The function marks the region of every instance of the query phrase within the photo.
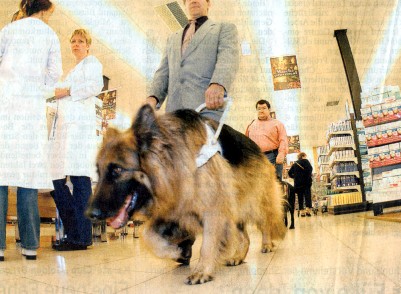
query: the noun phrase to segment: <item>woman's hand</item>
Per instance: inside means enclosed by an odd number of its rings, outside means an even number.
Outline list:
[[[70,95],[70,90],[67,88],[56,88],[55,91],[55,97],[56,99],[60,99]]]

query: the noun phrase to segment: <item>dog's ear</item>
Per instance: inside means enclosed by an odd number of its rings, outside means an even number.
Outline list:
[[[160,135],[160,130],[158,126],[156,121],[156,117],[155,113],[153,109],[149,104],[144,104],[140,109],[131,127],[131,131],[132,130],[137,141],[137,146],[138,144],[139,151],[147,150],[152,143],[154,136]]]
[[[117,138],[119,137],[120,131],[112,127],[108,127],[105,133],[103,138],[103,142],[102,145],[105,146]]]
[[[104,136],[104,141],[108,141],[106,140],[116,137],[119,133],[119,131],[117,129],[110,127],[109,128],[108,127]]]

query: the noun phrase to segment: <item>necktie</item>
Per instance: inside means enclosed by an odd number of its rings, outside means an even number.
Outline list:
[[[196,20],[190,20],[190,24],[185,34],[184,39],[182,45],[182,49],[181,51],[183,55],[190,42],[192,38],[195,33],[195,26]]]

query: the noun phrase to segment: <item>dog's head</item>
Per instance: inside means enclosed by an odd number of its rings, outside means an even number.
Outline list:
[[[140,110],[131,128],[124,132],[120,132],[116,129],[110,128],[105,135],[103,144],[97,156],[97,165],[99,180],[94,193],[90,199],[86,213],[88,217],[94,220],[99,220],[108,219],[111,226],[117,228],[124,226],[129,219],[135,212],[150,206],[153,200],[153,194],[151,180],[143,169],[143,159],[153,139],[155,115],[151,107],[145,105]]]

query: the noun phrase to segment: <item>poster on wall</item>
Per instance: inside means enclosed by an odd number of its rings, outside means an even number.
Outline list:
[[[98,99],[97,98],[95,106],[96,110],[96,134],[97,136],[101,136],[102,134],[102,100]]]
[[[299,135],[294,135],[296,136],[288,136],[288,142],[289,154],[292,153],[299,153],[300,151],[300,146]]]
[[[293,56],[271,57],[270,60],[271,67],[273,80],[274,90],[275,91],[291,89],[301,88],[301,85],[298,68],[296,56],[292,55]]]
[[[108,91],[105,91],[97,96],[99,98],[96,104],[97,126],[96,132],[98,136],[104,135],[110,120],[115,119],[116,115],[116,106],[117,90],[112,90]]]
[[[116,116],[116,100],[117,90],[113,90],[102,93],[98,96],[103,96],[100,98],[103,102],[103,106],[102,111],[103,119],[110,120],[115,118]]]

